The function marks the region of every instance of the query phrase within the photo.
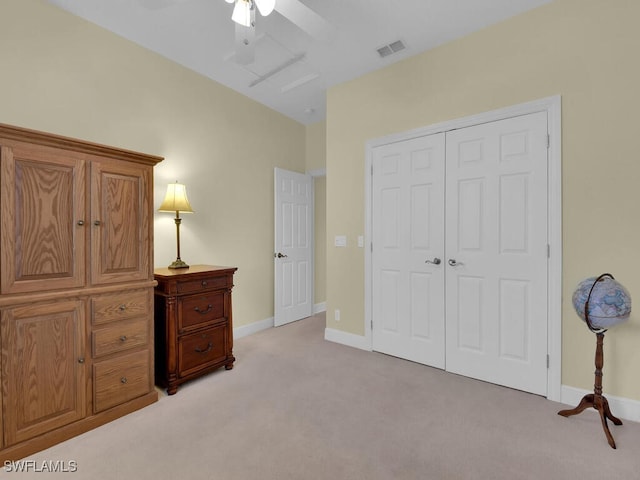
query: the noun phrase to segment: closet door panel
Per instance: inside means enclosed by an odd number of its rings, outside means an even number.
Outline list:
[[[547,121],[545,111],[460,129],[447,133],[446,212],[447,263],[446,282],[447,301],[446,362],[448,371],[545,396],[547,392],[547,157]]]
[[[439,134],[377,147],[373,153],[373,227],[372,282],[373,291],[372,328],[374,350],[444,369],[444,266],[441,262],[444,254],[444,134]]]

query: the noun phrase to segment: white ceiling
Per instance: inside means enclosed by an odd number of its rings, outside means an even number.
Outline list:
[[[255,62],[245,66],[237,64],[234,58],[235,44],[235,25],[230,17],[234,7],[223,0],[48,0],[49,2],[231,88],[303,124],[310,124],[324,119],[327,88],[381,68],[551,1],[544,0],[276,0],[276,11],[265,18],[256,13]],[[300,1],[328,22],[328,34],[314,38],[278,13],[278,1],[290,3]],[[400,39],[407,48],[383,59],[376,49]],[[251,84],[279,68],[283,69],[255,85]]]

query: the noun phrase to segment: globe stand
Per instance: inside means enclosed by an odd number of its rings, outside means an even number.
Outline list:
[[[602,394],[603,342],[604,336],[604,332],[600,332],[596,334],[597,336],[597,341],[595,359],[595,374],[594,393],[585,395],[577,406],[573,409],[561,411],[557,413],[562,416],[567,417],[581,413],[588,408],[592,407],[598,411],[600,416],[603,429],[609,444],[614,449],[616,449],[616,444],[608,426],[607,419],[609,419],[616,425],[622,425],[622,421],[616,417],[611,413],[607,399]]]
[[[602,426],[610,446],[616,450],[616,444],[608,426],[607,419],[609,419],[616,425],[622,425],[622,421],[612,414],[607,400],[602,394],[603,361],[604,357],[603,352],[603,347],[604,333],[608,330],[594,326],[589,317],[589,302],[594,289],[597,283],[608,277],[613,280],[615,278],[610,274],[606,273],[599,276],[593,283],[590,290],[584,305],[584,319],[589,329],[597,336],[595,360],[595,372],[594,393],[585,395],[575,409],[563,410],[557,414],[567,417],[581,413],[588,408],[592,407],[598,411],[601,419]]]

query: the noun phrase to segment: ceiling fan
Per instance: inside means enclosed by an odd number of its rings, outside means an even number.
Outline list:
[[[323,18],[298,0],[224,0],[230,4],[234,4],[231,18],[235,24],[235,62],[245,65],[254,62],[255,20],[256,8],[262,17],[266,17],[274,10],[311,36],[321,40],[329,38],[331,27]]]

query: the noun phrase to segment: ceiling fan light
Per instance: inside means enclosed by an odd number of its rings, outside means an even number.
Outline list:
[[[267,16],[274,10],[275,6],[276,0],[254,0],[257,7],[259,11],[262,16]]]
[[[238,0],[235,5],[232,15],[232,20],[237,23],[244,26],[249,27],[251,26],[251,5],[250,1],[244,0]]]
[[[228,3],[233,3],[236,1],[234,0],[225,0],[227,4]]]

